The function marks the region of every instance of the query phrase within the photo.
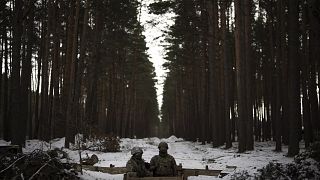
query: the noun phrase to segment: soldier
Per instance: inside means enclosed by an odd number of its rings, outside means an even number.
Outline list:
[[[160,177],[163,176],[175,176],[177,175],[177,171],[176,164],[174,157],[173,157],[167,153],[168,148],[168,144],[166,142],[162,142],[158,145],[159,151],[159,155],[154,156],[151,160],[150,165],[150,170],[152,170],[155,177],[156,176]]]
[[[133,177],[139,177],[152,176],[152,174],[146,167],[145,161],[142,158],[143,151],[142,150],[140,147],[134,147],[131,151],[132,156],[129,161],[128,161],[126,165],[127,171],[128,176]]]

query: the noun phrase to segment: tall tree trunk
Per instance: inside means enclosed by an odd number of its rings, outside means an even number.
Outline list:
[[[5,44],[4,40],[7,32],[6,33],[6,28],[2,28],[5,30],[1,31],[0,30],[1,36],[0,43],[1,47],[0,58],[0,138],[3,138],[3,127],[4,123],[3,122],[3,118],[2,114],[4,113],[3,110],[2,106],[3,94],[3,76],[2,69],[3,71],[3,63],[5,47],[4,44]]]
[[[49,69],[50,49],[50,36],[52,32],[52,8],[53,0],[49,0],[47,4],[43,4],[44,7],[47,7],[48,18],[47,23],[45,27],[46,29],[45,44],[43,52],[42,66],[41,75],[41,96],[40,101],[41,101],[39,129],[39,138],[43,140],[49,140],[50,129],[49,124],[49,110],[48,112],[49,106],[49,99],[48,95],[49,85]]]
[[[25,121],[24,117],[21,116],[20,109],[21,102],[20,85],[20,73],[21,53],[20,55],[21,47],[21,39],[23,30],[22,21],[22,13],[23,2],[19,0],[15,0],[14,3],[13,32],[12,53],[12,69],[10,89],[11,93],[10,105],[11,135],[12,144],[23,145],[24,147],[25,142],[26,128],[24,127]]]
[[[276,71],[276,95],[275,93],[276,99],[276,108],[275,123],[276,127],[275,131],[276,139],[276,146],[275,151],[279,151],[278,152],[282,150],[282,142],[281,138],[282,132],[281,134],[283,122],[282,121],[280,107],[281,109],[281,96],[280,92],[281,82],[280,84],[281,78],[281,64],[285,57],[283,53],[285,47],[283,47],[284,43],[284,38],[283,40],[284,34],[286,32],[283,32],[281,26],[283,26],[284,20],[282,17],[282,14],[285,13],[283,1],[277,1],[277,27],[278,31],[276,33],[277,42],[277,46]]]
[[[96,10],[94,14],[95,25],[94,28],[94,33],[95,33],[93,42],[94,41],[95,42],[94,46],[92,64],[88,73],[89,78],[88,76],[89,83],[87,99],[86,104],[86,120],[88,121],[90,120],[92,124],[97,124],[98,119],[97,118],[97,105],[95,101],[97,100],[98,79],[100,78],[101,72],[101,64],[100,60],[101,56],[101,40],[103,28],[103,23],[98,23],[103,21],[103,6],[102,2],[98,1],[97,0],[96,6]]]
[[[287,125],[289,124],[289,110],[288,105],[289,107],[288,92],[288,64],[289,58],[288,60],[287,41],[287,37],[286,36],[287,34],[285,22],[289,20],[288,19],[286,15],[286,10],[288,2],[286,1],[281,1],[282,5],[281,8],[281,12],[280,19],[282,23],[281,23],[279,31],[282,33],[281,40],[281,52],[282,56],[281,61],[280,67],[281,65],[281,85],[282,83],[281,100],[282,110],[281,119],[283,126],[282,126],[281,130],[282,140],[284,144],[288,145],[289,141],[289,135],[290,129],[283,125]]]
[[[207,127],[208,115],[207,106],[208,108],[206,93],[207,95],[207,86],[206,71],[208,59],[207,50],[207,45],[208,25],[208,17],[206,9],[206,0],[202,0],[201,3],[201,16],[202,26],[201,24],[202,32],[202,45],[203,57],[201,57],[202,61],[200,67],[201,67],[200,72],[200,101],[200,119],[202,120],[201,135],[201,139],[203,145],[207,139]],[[180,104],[181,102],[181,108],[183,109],[184,103],[182,103],[181,101],[185,98],[181,98]],[[183,111],[182,109],[181,114],[185,115],[184,114]],[[180,121],[184,120],[183,116]],[[180,128],[182,128],[181,125]],[[182,95],[183,97],[183,92]]]
[[[245,64],[246,66],[245,60],[246,50],[244,31],[245,33],[245,28],[244,15],[245,17],[244,8],[244,2],[240,1],[236,1],[235,4],[235,17],[236,29],[235,33],[236,65],[237,90],[238,118],[238,131],[239,139],[238,137],[239,145],[238,150],[240,153],[245,151],[246,149],[246,127],[247,123],[246,116],[247,115],[246,110],[247,103],[246,100],[246,83],[245,78],[246,76],[245,71],[246,73]]]
[[[290,128],[289,145],[288,152],[288,156],[293,156],[299,153],[299,128],[300,114],[300,97],[299,78],[300,80],[299,73],[299,66],[298,62],[299,52],[299,46],[300,48],[298,32],[299,28],[298,16],[299,10],[299,0],[290,0],[288,8],[288,36],[289,58],[289,65],[288,72],[289,76],[288,81],[289,86],[288,90],[289,106],[288,113],[289,111]]]
[[[65,99],[67,103],[65,116],[66,122],[65,130],[66,134],[65,146],[68,147],[70,142],[74,143],[74,137],[76,129],[76,125],[74,121],[75,114],[74,105],[73,107],[74,101],[74,96],[75,88],[74,90],[75,68],[76,64],[77,48],[78,26],[79,13],[80,7],[80,0],[77,0],[75,6],[76,6],[74,10],[73,3],[72,2],[70,8],[72,8],[72,12],[68,19],[69,23],[68,32],[68,38],[67,53],[66,57],[67,63],[68,64],[66,67],[68,72],[68,76],[65,77],[67,81],[68,87],[66,88],[67,94]]]
[[[85,56],[87,44],[88,37],[87,39],[88,24],[89,14],[90,0],[86,0],[85,5],[85,10],[83,19],[83,23],[81,39],[80,46],[80,51],[79,62],[76,75],[75,88],[75,102],[76,100],[75,108],[76,112],[80,112],[81,106],[81,93],[83,81],[83,74],[85,67]],[[82,129],[83,122],[81,118],[79,124]]]
[[[231,79],[230,77],[232,72],[231,71],[231,67],[230,58],[228,55],[228,47],[226,42],[227,40],[227,31],[228,31],[226,22],[227,17],[226,16],[226,10],[228,7],[229,2],[227,1],[223,1],[225,2],[221,2],[220,15],[221,13],[221,32],[222,30],[221,36],[222,34],[221,43],[222,54],[221,58],[223,63],[224,73],[224,101],[225,105],[224,109],[225,125],[225,132],[226,148],[230,148],[232,146],[231,139],[231,128],[230,109],[230,86],[229,86]]]
[[[33,133],[33,138],[39,138],[40,130],[40,122],[39,117],[40,119],[39,112],[39,103],[41,103],[40,100],[40,83],[42,64],[42,60],[44,56],[43,53],[43,49],[44,48],[40,49],[38,53],[37,64],[37,85],[35,99],[35,106],[34,117],[33,130],[34,128],[32,135]],[[44,47],[45,34],[44,21],[42,21],[41,25],[38,27],[41,28],[41,39],[40,41],[41,47]]]
[[[55,4],[54,12],[53,13],[54,25],[53,41],[54,41],[52,65],[51,76],[50,96],[51,100],[50,99],[51,105],[50,112],[50,138],[59,137],[56,129],[60,129],[60,128],[56,126],[59,121],[58,120],[59,114],[61,110],[60,105],[59,88],[60,68],[59,64],[61,51],[59,50],[60,44],[59,31],[61,28],[59,7],[60,1],[56,1]]]
[[[246,115],[245,117],[247,122],[246,127],[246,150],[252,150],[254,149],[253,128],[253,110],[252,89],[253,76],[252,71],[252,46],[251,48],[252,40],[252,33],[251,29],[252,23],[251,24],[252,14],[252,4],[253,4],[252,0],[246,0],[244,5],[245,17],[244,16],[245,25],[244,23],[245,29],[245,69],[246,93]]]
[[[218,13],[217,10],[217,1],[215,0],[210,0],[208,3],[208,39],[208,65],[209,81],[208,79],[209,86],[208,84],[209,95],[208,100],[209,98],[209,120],[212,125],[211,129],[212,127],[213,146],[216,147],[218,146],[218,123],[217,112],[218,114],[217,107],[217,95],[216,80],[215,73],[216,75],[215,67],[217,51],[215,42],[217,41],[216,37]]]
[[[301,61],[302,67],[302,89],[303,97],[302,101],[303,105],[303,122],[304,132],[305,148],[309,147],[313,139],[313,129],[311,124],[311,120],[310,113],[311,115],[310,108],[310,101],[308,93],[309,72],[309,50],[308,31],[307,27],[308,21],[308,12],[307,5],[303,3],[302,13],[303,23],[302,21],[303,39],[302,43],[303,45],[303,53],[300,63]]]
[[[29,126],[31,119],[29,119],[30,115],[31,112],[29,111],[31,107],[29,107],[29,98],[31,94],[31,81],[32,67],[31,63],[32,59],[32,48],[34,43],[33,34],[34,28],[33,30],[34,17],[34,13],[33,15],[34,9],[34,5],[31,1],[28,6],[29,6],[30,12],[28,17],[27,26],[27,52],[26,57],[23,61],[22,64],[21,85],[21,116],[25,118],[26,120],[22,125],[26,130],[27,128],[27,123]],[[28,132],[31,131],[31,127],[28,126]]]
[[[8,42],[7,35],[5,35],[4,38],[4,44],[5,48],[4,53],[4,81],[3,94],[4,99],[3,106],[4,106],[3,111],[4,129],[4,135],[3,133],[4,140],[9,141],[10,141],[10,136],[11,132],[10,123],[8,116],[9,116],[8,108],[9,98],[9,94],[8,89],[9,91],[9,85],[8,81],[9,79],[8,75],[9,71],[8,64],[8,53],[9,55],[8,48]]]
[[[309,38],[309,45],[310,49],[309,53],[310,63],[310,74],[309,85],[308,89],[310,94],[311,115],[310,113],[312,126],[315,127],[318,133],[320,132],[320,127],[319,116],[320,118],[319,109],[319,102],[317,97],[316,66],[320,64],[319,61],[319,56],[318,56],[320,49],[320,32],[319,34],[320,29],[319,14],[317,18],[317,15],[320,11],[316,8],[319,7],[319,1],[315,0],[308,0],[309,12],[310,25]],[[319,78],[319,73],[318,75],[318,80]]]

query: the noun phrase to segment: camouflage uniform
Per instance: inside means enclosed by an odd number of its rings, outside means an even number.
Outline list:
[[[138,160],[132,157],[127,163],[126,166],[128,172],[134,172],[137,174],[135,175],[139,177],[152,176],[152,173],[146,169],[145,165],[145,161],[142,159],[143,160]],[[130,173],[132,174],[134,173]]]
[[[173,157],[165,152],[166,153],[161,153],[160,151],[160,155],[157,155],[152,158],[150,164],[150,169],[154,171],[153,172],[154,176],[176,176],[177,174],[176,163],[174,157]],[[161,145],[166,146],[167,150],[168,149],[168,145],[165,143],[159,144],[159,150]]]
[[[127,172],[127,174],[131,177],[139,177],[152,176],[152,173],[146,168],[145,161],[141,158],[134,157],[136,153],[141,153],[142,155],[142,151],[141,148],[133,148],[132,153],[133,156],[130,159],[127,163],[126,166],[128,174]]]

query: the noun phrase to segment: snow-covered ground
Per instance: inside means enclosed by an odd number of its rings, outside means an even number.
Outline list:
[[[131,156],[130,151],[132,147],[137,146],[141,147],[144,150],[143,157],[148,163],[153,156],[158,154],[158,147],[159,142],[164,141],[168,143],[169,147],[168,153],[175,157],[177,165],[182,164],[182,168],[189,168],[204,169],[206,165],[211,169],[215,169],[226,170],[226,166],[237,166],[236,170],[231,172],[232,173],[222,179],[229,179],[232,174],[236,172],[245,170],[252,174],[256,173],[257,170],[265,166],[270,162],[278,162],[283,164],[287,164],[293,162],[293,158],[289,158],[285,156],[287,150],[287,146],[283,146],[283,152],[274,152],[275,144],[274,142],[255,142],[255,150],[244,153],[237,153],[237,143],[233,143],[233,148],[227,149],[227,150],[222,147],[218,148],[212,148],[211,144],[201,145],[201,143],[185,141],[183,139],[172,136],[170,138],[164,139],[155,138],[133,139],[125,138],[121,139],[121,152],[111,153],[107,153],[88,151],[83,151],[82,156],[96,154],[100,160],[95,166],[104,166],[109,167],[111,163],[117,167],[125,166]],[[64,144],[64,138],[51,140],[51,144],[38,141],[40,140],[28,140],[26,144],[26,148],[23,149],[24,153],[32,152],[35,149],[42,149],[44,150],[58,148],[62,148]],[[123,180],[123,174],[113,175],[85,170],[83,175],[81,175],[81,179],[106,179]],[[68,149],[64,149],[69,155],[71,162],[79,162],[79,152]],[[189,177],[189,179],[196,180],[215,179],[214,177],[204,176],[199,176],[197,177]],[[6,142],[0,140],[0,144],[5,144]]]

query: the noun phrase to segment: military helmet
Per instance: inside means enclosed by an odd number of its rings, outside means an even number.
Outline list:
[[[133,147],[131,151],[131,154],[134,155],[138,153],[142,153],[141,154],[143,153],[142,148],[138,147]]]
[[[168,149],[168,144],[165,142],[160,142],[158,146],[158,148],[162,147],[166,147],[164,148]]]

